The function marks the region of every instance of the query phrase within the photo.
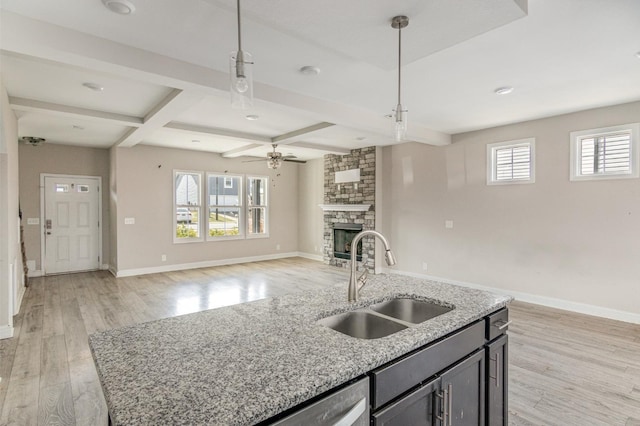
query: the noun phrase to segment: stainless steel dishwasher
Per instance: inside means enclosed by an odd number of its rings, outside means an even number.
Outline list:
[[[364,378],[360,380],[332,393],[321,399],[309,405],[274,423],[272,425],[283,426],[297,426],[301,425],[314,426],[365,426],[369,424],[369,378]]]

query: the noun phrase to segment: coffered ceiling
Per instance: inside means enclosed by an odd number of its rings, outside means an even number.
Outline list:
[[[403,32],[403,104],[409,111],[408,140],[437,145],[449,144],[451,134],[640,99],[640,3],[636,0],[395,0],[324,0],[317,2],[243,0],[243,48],[254,55],[255,105],[251,111],[231,110],[228,91],[228,54],[236,48],[236,6],[234,0],[131,0],[136,12],[125,16],[110,12],[100,0],[1,0],[1,74],[18,120],[20,136],[41,136],[51,143],[106,147],[145,144],[214,152],[224,156],[264,156],[276,142],[282,152],[305,160],[364,146],[393,144],[392,122],[387,116],[396,104],[397,32],[390,27],[390,18],[405,13],[411,22]],[[320,68],[319,75],[304,75],[299,68],[308,65]],[[512,94],[497,96],[493,91],[500,86],[514,86]],[[100,91],[90,90],[82,84],[91,82],[104,88]]]

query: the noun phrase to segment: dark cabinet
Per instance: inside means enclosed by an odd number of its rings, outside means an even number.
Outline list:
[[[437,378],[425,384],[413,392],[372,415],[372,422],[373,426],[393,426],[397,425],[408,426],[427,426],[435,424],[441,409],[438,396],[441,395],[440,388],[441,379]]]
[[[443,406],[441,418],[443,426],[484,426],[485,414],[485,350],[481,350],[443,373],[441,383],[442,402]]]
[[[486,350],[487,354],[487,426],[506,426],[508,423],[508,336],[504,334],[488,345]]]

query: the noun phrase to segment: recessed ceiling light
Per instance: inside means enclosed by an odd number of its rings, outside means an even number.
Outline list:
[[[304,66],[299,69],[299,70],[302,74],[307,75],[317,75],[319,74],[321,70],[318,67],[314,66]]]
[[[192,139],[194,140],[191,140],[192,143],[200,143],[200,140]]]
[[[360,136],[356,138],[358,141],[363,141],[367,139],[366,136]]]
[[[96,83],[88,82],[86,82],[81,85],[88,89],[95,91],[99,91],[100,92],[104,90],[104,87]]]
[[[505,95],[510,93],[513,92],[514,88],[510,86],[503,86],[505,87],[500,87],[494,90],[494,93],[498,95]]]
[[[85,127],[78,125],[73,125],[72,128],[76,130],[84,130],[85,128]]]
[[[118,14],[123,15],[129,15],[135,13],[135,8],[134,4],[127,0],[102,0],[103,4],[111,11]]]
[[[637,53],[635,54],[637,58],[640,58],[640,51],[637,51],[639,52],[635,52]]]
[[[247,120],[254,121],[259,119],[259,117],[258,115],[250,114],[251,115],[246,115],[245,117]]]

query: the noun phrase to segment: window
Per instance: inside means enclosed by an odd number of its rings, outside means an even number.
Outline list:
[[[268,236],[268,220],[267,197],[268,177],[247,177],[247,237]]]
[[[634,178],[638,177],[638,142],[640,123],[580,131],[570,133],[571,149],[570,180],[576,180]]]
[[[201,240],[201,232],[200,219],[202,211],[201,198],[201,173],[176,171],[174,182],[174,197],[175,229],[174,242]]]
[[[208,237],[216,238],[225,237],[237,237],[243,234],[241,225],[242,221],[242,176],[233,176],[212,174],[208,174],[208,183],[207,187],[208,201]]]
[[[509,184],[524,183],[535,183],[535,138],[526,139],[490,144],[487,145],[487,185]]]

